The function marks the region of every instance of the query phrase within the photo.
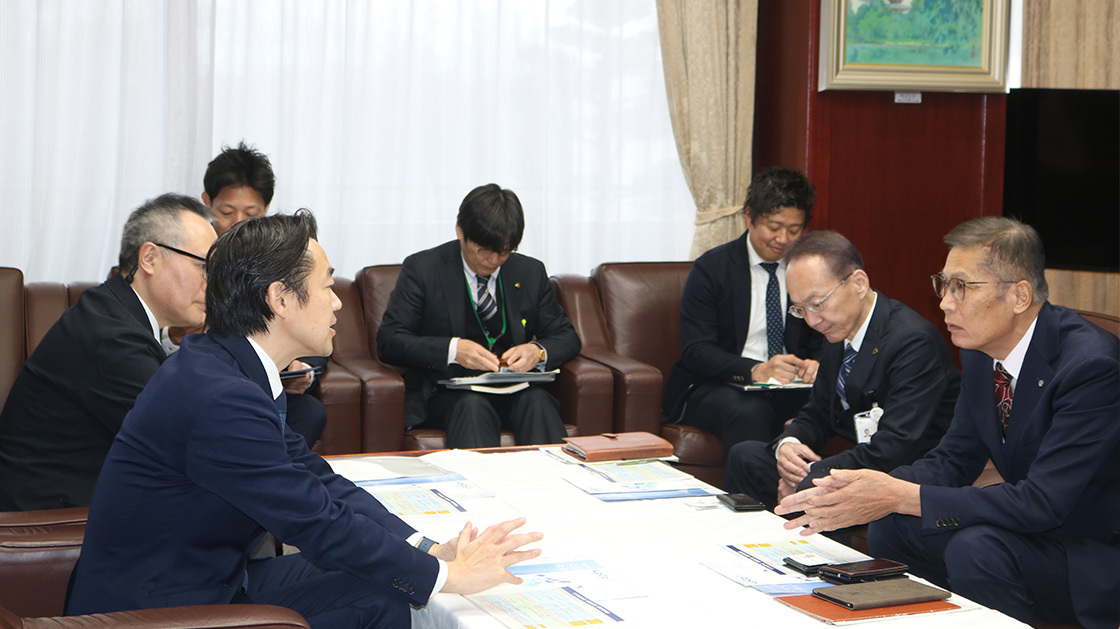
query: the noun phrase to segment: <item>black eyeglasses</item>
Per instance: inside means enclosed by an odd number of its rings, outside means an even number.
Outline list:
[[[944,298],[947,290],[957,302],[961,302],[964,300],[967,290],[970,286],[990,284],[1006,284],[1015,283],[1015,281],[967,281],[957,278],[947,278],[942,272],[931,276],[934,292],[938,298]]]
[[[203,263],[207,262],[206,258],[162,243],[156,242],[156,246],[166,249],[181,255]]]
[[[803,319],[807,311],[817,314],[822,313],[825,306],[825,303],[834,292],[850,278],[854,271],[852,271],[844,278],[830,291],[822,298],[818,300],[812,300],[808,302],[803,306],[795,305],[790,305],[788,309],[789,314],[799,319]]]

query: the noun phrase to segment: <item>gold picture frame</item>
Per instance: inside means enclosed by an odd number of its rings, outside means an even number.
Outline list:
[[[819,89],[913,91],[985,92],[1006,92],[1010,4],[1010,0],[821,0]]]

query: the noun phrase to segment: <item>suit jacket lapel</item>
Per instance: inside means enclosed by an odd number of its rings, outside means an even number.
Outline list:
[[[747,231],[736,242],[736,248],[733,252],[733,263],[730,268],[730,274],[733,285],[732,293],[733,303],[733,319],[735,327],[736,351],[741,351],[746,341],[749,331],[751,308],[752,283],[750,259],[746,249],[749,245],[747,241]]]
[[[846,380],[845,395],[851,408],[856,412],[862,412],[868,410],[857,406],[874,366],[878,360],[882,342],[889,328],[890,316],[890,306],[889,301],[884,295],[877,293],[876,303],[859,352],[849,375]]]
[[[209,335],[221,346],[229,352],[249,379],[258,384],[269,398],[273,398],[267,375],[258,355],[245,337],[240,336],[224,337],[210,331]]]
[[[519,266],[515,260],[518,254],[514,253],[503,265],[499,273],[499,280],[502,292],[501,296],[507,317],[507,331],[510,335],[510,340],[512,347],[527,342],[527,333],[521,319],[522,284],[523,280],[519,271]]]
[[[150,329],[151,324],[144,307],[138,295],[125,280],[123,275],[118,273],[104,283],[130,314],[134,318],[143,325],[145,329]],[[150,338],[155,345],[160,345],[153,334]]]
[[[1055,374],[1051,363],[1058,358],[1057,333],[1058,320],[1052,308],[1045,304],[1039,314],[1032,339],[1028,347],[1020,373],[1016,381],[1006,441],[1006,445],[1012,450],[1028,428],[1034,428],[1027,425],[1045,387]],[[992,397],[994,405],[994,387]]]
[[[467,285],[463,268],[463,263],[458,241],[452,241],[441,254],[440,267],[436,272],[442,287],[452,332],[451,336],[458,337],[466,337],[464,324],[467,311],[466,303],[469,298],[467,294]]]

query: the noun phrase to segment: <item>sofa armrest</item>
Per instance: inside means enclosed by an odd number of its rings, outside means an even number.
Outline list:
[[[0,529],[11,527],[50,526],[76,524],[84,524],[88,519],[89,507],[66,508],[12,512],[0,512]]]
[[[389,367],[374,359],[354,356],[339,359],[342,365],[360,379],[362,383],[361,413],[362,425],[362,442],[361,452],[388,452],[400,450],[404,432],[405,385],[402,376]]]
[[[580,435],[596,435],[613,430],[612,422],[613,378],[612,371],[602,364],[577,355],[576,358],[562,365],[555,381],[546,387],[560,403],[560,413],[563,423],[576,426]]]
[[[212,605],[151,609],[76,616],[25,619],[22,624],[23,629],[77,629],[84,628],[147,629],[151,628],[202,629],[234,628],[277,629],[308,628],[307,620],[294,611],[277,605]]]
[[[326,408],[327,421],[320,438],[320,449],[323,454],[345,454],[362,452],[362,420],[361,415],[362,383],[358,376],[333,360],[329,360],[315,395]]]
[[[614,382],[613,404],[614,412],[613,431],[618,432],[643,431],[659,434],[663,377],[660,371],[655,367],[610,351],[592,348],[581,352],[582,356],[604,365],[611,370]]]

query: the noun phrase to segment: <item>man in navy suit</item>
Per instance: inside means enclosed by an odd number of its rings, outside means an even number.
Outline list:
[[[900,302],[873,291],[859,251],[841,233],[817,230],[802,237],[791,246],[786,255],[791,314],[804,320],[828,339],[809,401],[783,433],[772,442],[752,441],[735,445],[728,460],[724,490],[747,493],[769,505],[799,489],[812,488],[812,478],[827,476],[832,468],[853,469],[868,468],[887,472],[914,461],[934,447],[948,428],[959,391],[959,373],[939,332],[930,322]],[[819,449],[835,434],[857,443],[854,447],[822,459]]]
[[[979,217],[957,227],[944,238],[951,248],[942,272],[934,276],[934,285],[954,344],[960,347],[963,367],[961,392],[948,433],[925,458],[887,474],[870,470],[835,470],[815,486],[785,499],[777,513],[805,512],[786,527],[806,526],[803,535],[870,521],[869,543],[872,554],[906,562],[914,573],[1025,622],[1048,621],[1114,629],[1120,622],[1120,415],[1120,343],[1117,338],[1092,325],[1071,310],[1048,304],[1042,244],[1034,229],[1007,217]],[[972,486],[990,458],[1005,482],[981,488]]]
[[[554,369],[577,356],[582,343],[554,295],[542,262],[516,252],[524,230],[524,216],[520,202],[514,192],[489,184],[475,188],[462,201],[456,223],[457,240],[406,257],[377,334],[377,352],[383,362],[406,367],[406,424],[410,428],[424,422],[446,430],[448,448],[498,447],[501,427],[509,427],[519,445],[559,443],[566,434],[558,412],[559,404],[546,390],[533,386],[507,396],[449,389],[437,384],[439,380],[497,371],[504,365],[513,372]]]
[[[136,401],[112,447],[94,495],[80,559],[75,569],[66,613],[79,614],[191,604],[260,603],[286,606],[304,615],[312,626],[408,626],[410,605],[422,605],[437,591],[473,593],[501,582],[520,582],[506,568],[540,552],[515,550],[542,537],[538,534],[510,534],[524,519],[497,524],[479,534],[468,523],[458,538],[441,545],[424,538],[366,493],[338,475],[285,424],[285,398],[278,370],[299,355],[330,355],[335,312],[342,306],[333,291],[332,269],[316,237],[314,217],[303,211],[294,216],[274,216],[243,222],[224,234],[210,254],[206,335],[187,336],[180,351],[168,359]],[[249,562],[249,552],[266,529],[302,549],[301,553]]]
[[[788,246],[800,237],[811,216],[815,195],[814,185],[802,173],[782,168],[770,168],[752,178],[743,210],[750,213],[750,228],[738,239],[710,250],[696,260],[685,284],[680,307],[681,358],[674,364],[667,381],[662,403],[662,422],[692,425],[721,436],[725,456],[736,443],[750,440],[767,441],[780,432],[782,426],[807,400],[807,391],[742,391],[727,386],[773,381],[785,384],[797,379],[810,384],[816,378],[821,337],[801,320],[787,315],[786,265],[782,260]]]
[[[124,418],[141,390],[167,357],[160,343],[160,329],[167,325],[200,326],[205,317],[205,255],[215,238],[208,210],[194,198],[167,193],[146,202],[131,213],[124,226],[118,260],[120,273],[85,291],[75,305],[59,318],[23,365],[0,414],[0,510],[7,511],[89,506],[103,461]]]

